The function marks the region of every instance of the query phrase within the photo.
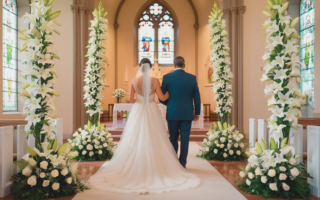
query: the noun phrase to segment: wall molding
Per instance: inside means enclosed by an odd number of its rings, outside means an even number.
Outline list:
[[[188,0],[188,2],[191,7],[192,8],[195,20],[194,28],[195,30],[195,75],[198,79],[198,73],[199,75],[198,69],[198,65],[199,67],[198,62],[199,58],[198,51],[198,40],[199,24],[198,15],[195,7],[192,1],[193,0]]]

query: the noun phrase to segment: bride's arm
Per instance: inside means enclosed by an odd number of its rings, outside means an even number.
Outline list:
[[[169,97],[169,92],[166,92],[166,94],[162,94],[164,93],[162,92],[159,80],[157,80],[156,93],[158,97],[161,101],[166,101]]]
[[[135,103],[135,101],[134,96],[135,92],[133,84],[131,84],[131,88],[130,97],[130,101],[131,103]]]

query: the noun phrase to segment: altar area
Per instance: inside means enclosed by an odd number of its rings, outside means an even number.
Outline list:
[[[133,104],[131,103],[116,103],[118,104],[114,104],[113,113],[113,117],[112,128],[110,129],[123,129],[126,123],[127,119],[128,116],[129,118],[131,107],[132,109]],[[198,121],[193,121],[192,124],[192,129],[203,129],[204,127],[204,118],[203,109],[203,105],[202,103],[201,108],[200,117]],[[162,104],[158,104],[163,120],[163,122],[167,129],[166,112],[167,108],[166,106]],[[119,111],[127,111],[127,115],[124,119],[123,117],[122,123],[119,124],[118,121],[117,116]]]

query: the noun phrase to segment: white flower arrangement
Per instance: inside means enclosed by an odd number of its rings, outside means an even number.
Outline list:
[[[213,9],[209,18],[209,23],[211,39],[212,54],[211,58],[213,70],[213,75],[214,86],[213,84],[214,99],[217,104],[216,111],[214,111],[218,114],[219,120],[222,124],[227,121],[228,117],[231,112],[231,108],[233,104],[232,93],[232,83],[233,75],[230,69],[229,65],[231,64],[229,55],[229,51],[227,35],[226,29],[226,20],[222,19],[223,13],[215,2]]]
[[[33,10],[31,14],[26,13],[23,17],[30,25],[30,29],[19,31],[23,36],[19,38],[25,41],[21,50],[25,55],[22,61],[24,68],[22,71],[22,77],[26,80],[24,86],[22,87],[23,91],[20,96],[26,99],[25,103],[24,112],[27,116],[28,123],[25,129],[27,137],[32,134],[35,138],[35,148],[28,147],[29,155],[23,160],[15,162],[22,171],[12,176],[12,185],[11,189],[14,199],[31,199],[36,200],[46,198],[53,198],[74,195],[81,191],[83,191],[88,188],[83,185],[77,177],[77,169],[69,163],[69,159],[73,154],[66,143],[57,149],[57,140],[55,134],[55,100],[54,96],[59,97],[58,92],[53,88],[57,83],[57,72],[54,65],[54,59],[60,59],[53,45],[54,43],[53,32],[61,34],[51,26],[54,24],[61,25],[56,19],[62,11],[52,11],[52,5],[55,0],[33,0],[31,6]],[[66,190],[60,190],[61,186]]]
[[[126,96],[126,92],[122,89],[116,89],[112,94],[113,97],[119,99],[121,99],[125,97]]]
[[[52,11],[52,5],[53,1],[43,0],[33,0],[31,6],[34,11],[30,14],[26,13],[23,17],[26,22],[30,23],[30,29],[19,31],[22,35],[19,39],[25,41],[21,50],[24,54],[22,61],[24,68],[21,75],[25,80],[25,84],[22,86],[23,92],[19,95],[25,99],[25,105],[23,111],[27,115],[26,119],[28,123],[25,128],[27,135],[33,135],[37,142],[37,148],[41,149],[40,143],[45,141],[45,139],[49,139],[52,145],[55,138],[55,101],[55,97],[59,96],[58,92],[53,88],[57,83],[57,72],[54,63],[54,59],[60,59],[54,47],[54,41],[53,32],[60,34],[58,31],[53,28],[52,24],[61,25],[56,19],[62,11]]]
[[[101,126],[96,127],[95,125],[90,128],[86,126],[84,130],[80,129],[73,134],[74,140],[69,140],[69,144],[70,144],[73,151],[78,155],[74,157],[75,160],[83,162],[84,161],[104,161],[112,158],[114,149],[117,147],[113,142],[111,135],[105,127]]]
[[[196,156],[211,160],[232,161],[236,161],[243,160],[246,156],[244,152],[247,146],[242,141],[244,137],[239,131],[235,130],[234,131],[235,127],[222,127],[220,121],[217,126],[215,122],[213,126],[212,126],[207,134],[207,138],[205,138],[201,146],[202,146],[200,153]]]
[[[276,4],[274,0],[268,0],[269,6],[268,5],[269,12],[263,11],[263,13],[269,17],[262,26],[266,31],[266,40],[265,47],[266,51],[263,59],[266,63],[263,69],[263,76],[260,81],[264,82],[270,80],[274,81],[270,84],[266,85],[265,92],[266,96],[270,94],[273,96],[268,100],[268,106],[274,106],[268,109],[273,113],[268,122],[268,126],[270,130],[269,134],[273,136],[276,139],[282,139],[289,136],[290,128],[293,130],[297,129],[298,118],[301,116],[301,112],[300,108],[304,101],[299,85],[301,81],[300,74],[300,66],[304,64],[300,62],[300,37],[294,28],[295,24],[299,21],[299,17],[293,20],[292,20],[290,16],[283,14],[290,4],[288,2],[283,4],[282,0]]]
[[[255,147],[250,150],[248,162],[247,166],[240,171],[239,175],[241,178],[238,187],[245,192],[263,196],[265,198],[282,198],[286,199],[297,198],[301,198],[308,199],[310,192],[309,185],[307,182],[307,178],[311,178],[309,174],[306,171],[304,164],[297,164],[296,160],[300,157],[294,155],[294,147],[286,145],[287,139],[283,139],[279,148],[274,139],[271,137],[270,149],[267,149],[264,141],[255,144]]]
[[[305,101],[303,105],[303,106],[307,106],[311,104],[312,104],[312,94],[311,90],[307,90],[303,95],[304,101]]]
[[[105,46],[107,38],[106,34],[108,25],[108,20],[104,17],[106,17],[107,13],[105,13],[101,2],[100,2],[98,11],[96,8],[93,14],[94,18],[91,22],[91,27],[88,29],[91,30],[88,48],[88,52],[86,56],[88,59],[86,70],[85,81],[86,85],[84,87],[85,94],[84,97],[85,101],[85,105],[87,109],[87,115],[88,113],[91,119],[93,116],[100,116],[101,113],[103,113],[102,103],[100,102],[103,97],[102,93],[104,90],[104,84],[103,77],[105,77],[104,69],[104,63],[106,62],[104,58],[105,50]],[[95,117],[93,118],[99,118]]]
[[[13,183],[11,190],[15,199],[23,199],[27,198],[36,200],[46,198],[54,198],[62,196],[67,196],[74,195],[89,188],[85,187],[78,178],[77,163],[70,163],[70,159],[76,156],[74,152],[70,151],[70,145],[66,143],[57,148],[57,141],[56,139],[52,147],[49,142],[40,143],[42,150],[28,147],[29,154],[25,155],[22,160],[14,162],[22,171],[14,175],[11,179]],[[63,190],[59,188],[64,188]]]

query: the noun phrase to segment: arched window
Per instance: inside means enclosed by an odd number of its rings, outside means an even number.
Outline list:
[[[12,111],[18,111],[18,79],[18,71],[17,67],[18,65],[17,52],[18,54],[17,47],[17,6],[15,0],[2,0],[3,8],[3,26],[2,30],[3,48],[2,46],[3,51],[3,55],[2,59],[3,61],[2,65],[3,75],[3,112]]]
[[[154,63],[155,59],[157,60],[159,65],[172,65],[175,54],[175,32],[174,21],[168,9],[159,3],[158,2],[154,2],[145,9],[142,13],[139,20],[138,28],[138,53],[139,63],[142,58],[148,58]]]
[[[314,106],[314,79],[315,63],[314,59],[315,51],[314,53],[315,47],[314,48],[315,40],[315,29],[314,22],[315,14],[314,0],[302,0],[300,7],[300,24],[301,46],[301,61],[304,65],[301,68],[301,89],[304,94],[311,93],[312,97],[312,103]]]

